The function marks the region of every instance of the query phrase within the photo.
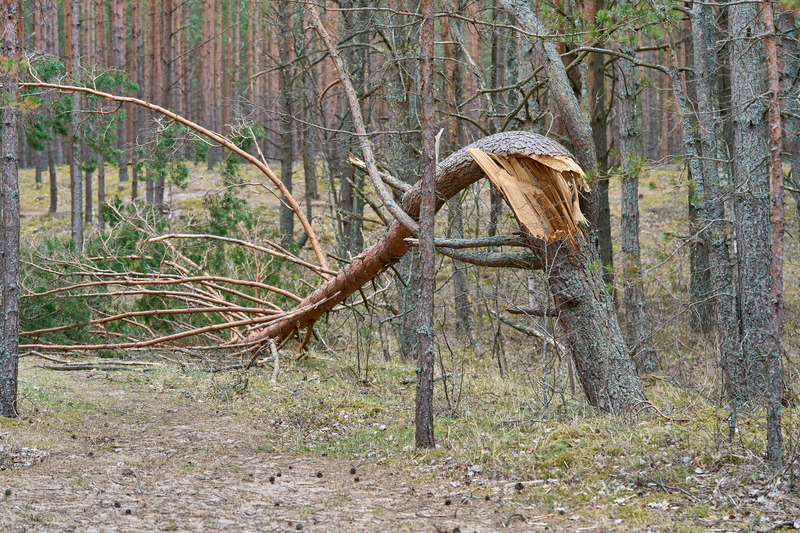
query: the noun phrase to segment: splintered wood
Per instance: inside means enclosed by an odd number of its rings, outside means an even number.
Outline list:
[[[550,241],[565,238],[574,243],[577,235],[583,233],[578,224],[587,222],[579,207],[578,189],[589,190],[583,181],[585,176],[580,166],[567,156],[552,156],[538,155],[524,156],[516,155],[502,157],[477,149],[469,149],[468,152],[502,194],[516,216],[520,226],[534,237]]]

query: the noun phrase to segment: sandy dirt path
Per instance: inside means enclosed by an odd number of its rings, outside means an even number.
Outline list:
[[[447,479],[423,484],[414,481],[409,472],[396,472],[381,464],[355,464],[342,458],[310,457],[272,452],[266,436],[277,429],[237,412],[230,404],[196,397],[185,391],[157,392],[135,382],[124,387],[101,372],[76,372],[58,378],[58,396],[79,408],[53,415],[42,409],[19,422],[4,421],[0,429],[0,444],[5,464],[14,466],[0,474],[0,531],[11,532],[266,531],[396,531],[479,532],[503,530],[545,530],[531,521],[530,511],[515,510],[501,495],[488,500]]]

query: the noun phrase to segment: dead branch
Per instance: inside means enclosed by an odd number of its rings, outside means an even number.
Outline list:
[[[404,193],[409,192],[413,186],[385,172],[381,172],[379,173],[381,180],[394,189]],[[368,168],[366,163],[352,154],[349,154],[349,160],[350,164],[363,171],[368,173]]]
[[[350,107],[354,125],[366,164],[368,175],[377,193],[389,212],[415,236],[419,231],[419,224],[395,202],[391,194],[383,184],[380,172],[377,167],[368,135],[364,123],[358,98],[349,77],[348,73],[335,45],[320,19],[315,6],[311,5],[307,7],[312,23],[320,36],[334,63],[338,76],[344,87]]]
[[[545,342],[560,353],[566,353],[565,348],[549,334],[538,329],[520,325],[515,323],[491,309],[490,313],[505,324],[529,336],[535,337]]]
[[[483,237],[468,239],[456,239],[436,238],[434,242],[436,248],[465,249],[487,247],[514,246],[523,247],[527,247],[527,245],[520,237],[504,236],[498,237]],[[419,241],[414,238],[409,238],[405,241],[412,246],[417,246]]]
[[[252,333],[248,339],[257,345],[271,338],[281,343],[299,330],[312,326],[316,320],[384,270],[393,266],[411,247],[405,240],[412,236],[410,230],[396,220],[390,226],[384,236],[354,259],[333,278],[317,289],[297,306],[295,317],[291,320],[278,320],[263,329]],[[556,142],[536,134],[525,132],[503,132],[482,139],[448,157],[437,166],[436,186],[436,206],[437,210],[451,197],[484,176],[483,170],[467,152],[468,148],[477,148],[500,156],[517,155],[542,155],[571,157],[566,149]],[[403,198],[403,210],[413,217],[418,216],[421,196],[421,187],[418,183]]]
[[[324,253],[312,228],[310,223],[303,213],[301,208],[290,192],[267,164],[243,150],[224,137],[193,122],[171,111],[146,101],[131,97],[115,95],[85,87],[37,82],[33,83],[20,83],[21,87],[52,89],[68,92],[83,92],[114,101],[131,103],[161,114],[205,136],[236,154],[255,166],[279,189],[289,206],[298,218],[307,234],[318,261],[323,270],[329,269]],[[323,278],[327,277],[323,274]]]
[[[161,275],[173,279],[154,279],[150,278],[105,280],[80,283],[65,287],[53,289],[39,293],[32,293],[21,296],[22,299],[47,296],[59,293],[68,292],[75,289],[91,287],[116,285],[135,286],[188,284],[198,282],[222,282],[262,289],[282,295],[297,302],[302,302],[301,298],[286,290],[258,282],[234,279],[217,276],[204,276],[182,277],[167,275]],[[237,295],[258,302],[263,301],[237,291]],[[229,292],[233,290],[224,288],[217,285],[211,285],[215,288]],[[114,276],[110,272],[108,276]]]
[[[539,270],[542,268],[540,259],[533,253],[529,251],[515,252],[485,252],[467,251],[443,248],[443,249],[436,250],[443,255],[462,262],[479,266],[499,268],[517,268],[535,270]]]
[[[547,308],[513,307],[515,308],[506,308],[505,311],[511,314],[534,316],[545,317],[557,317],[558,313],[555,309]]]
[[[93,320],[86,322],[28,331],[20,332],[20,337],[32,336],[63,331],[88,326],[109,323],[115,321],[133,317],[145,317],[190,314],[201,314],[231,312],[244,312],[261,315],[268,314],[275,315],[279,311],[245,307],[211,307],[180,309],[157,309],[142,311],[128,312]]]
[[[214,240],[236,244],[289,261],[304,267],[320,275],[324,279],[328,279],[324,274],[331,275],[335,275],[336,271],[314,265],[309,263],[281,248],[282,251],[273,250],[243,240],[209,234],[167,234],[148,239],[148,242],[153,243],[164,241],[170,239],[203,239]],[[269,245],[279,248],[278,246],[270,242]]]

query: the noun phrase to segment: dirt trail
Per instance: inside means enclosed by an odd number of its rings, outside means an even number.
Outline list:
[[[12,469],[0,472],[0,531],[8,532],[211,531],[454,531],[541,530],[532,523],[523,523],[517,511],[495,497],[488,501],[442,479],[432,484],[418,485],[407,475],[376,464],[355,464],[343,459],[275,454],[265,435],[278,430],[238,414],[230,404],[195,397],[188,391],[155,392],[142,384],[112,382],[105,373],[77,372],[58,377],[59,396],[81,408],[53,416],[44,409],[27,420],[0,424],[0,443],[8,463],[15,461]]]

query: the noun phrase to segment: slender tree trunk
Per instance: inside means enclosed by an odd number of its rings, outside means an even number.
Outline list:
[[[85,193],[84,206],[84,217],[86,225],[91,225],[93,222],[93,195],[92,172],[91,166],[86,166],[84,170],[84,181]],[[87,165],[91,158],[88,146],[84,144],[82,150],[82,159]]]
[[[733,165],[735,193],[734,207],[737,235],[742,343],[744,358],[744,399],[751,401],[760,400],[765,388],[765,365],[772,350],[778,348],[773,335],[772,278],[771,269],[772,257],[769,172],[766,163],[766,109],[761,97],[765,92],[763,69],[765,62],[765,49],[761,40],[754,40],[754,36],[761,35],[764,29],[759,16],[757,5],[732,2],[728,7],[731,42],[730,48],[731,100],[733,120]]]
[[[97,214],[98,228],[101,230],[105,229],[105,224],[103,214],[103,208],[105,204],[105,167],[103,155],[98,153],[97,160],[97,200],[98,210]]]
[[[125,70],[125,58],[124,54],[126,37],[124,16],[125,12],[125,0],[111,0],[112,58],[112,65],[114,69],[121,71]],[[129,157],[128,150],[127,125],[126,120],[119,120],[116,131],[117,135],[117,145],[120,151],[118,158],[119,171],[118,178],[120,183],[128,181],[128,163]],[[124,89],[120,88],[117,92],[124,95]]]
[[[50,202],[49,207],[49,213],[54,216],[57,212],[58,196],[57,178],[56,171],[54,141],[47,141],[47,146],[46,150],[49,178]],[[51,100],[49,93],[45,97],[45,105],[48,109],[52,109]]]
[[[610,207],[608,193],[609,184],[608,165],[607,117],[606,106],[605,81],[605,57],[601,54],[589,54],[587,80],[590,96],[590,116],[592,135],[594,142],[597,161],[597,176],[596,183],[598,202],[597,229],[599,254],[604,268],[603,279],[607,286],[613,286],[614,279],[613,262],[613,246],[611,234],[611,228]],[[604,0],[591,0],[586,7],[586,23],[589,28],[593,28],[596,23],[597,13],[604,8]],[[599,47],[605,43],[597,43]],[[591,45],[596,43],[586,43]]]
[[[500,29],[494,24],[491,34],[490,52],[491,56],[490,67],[490,88],[501,87],[505,85],[505,61],[504,54],[505,48],[501,38]],[[500,217],[502,216],[504,202],[502,196],[496,186],[490,183],[490,214],[487,235],[491,237],[496,235]],[[492,104],[490,111],[494,111],[493,115],[500,115],[497,111],[502,105],[502,93],[493,92],[489,94]],[[497,5],[497,0],[492,0],[492,14],[493,22],[497,23],[502,10]],[[494,133],[498,131],[497,123],[498,117],[492,116],[488,117],[489,133]]]
[[[92,9],[96,8],[96,3],[92,0],[83,0],[82,15],[82,28],[83,32],[82,43],[82,49],[83,55],[87,60],[88,65],[94,62],[100,63],[96,54],[95,39],[95,29],[97,21],[96,12],[94,14]],[[94,159],[95,146],[90,149],[88,143],[83,143],[82,148],[82,160],[84,163],[84,186],[85,190],[84,207],[84,220],[87,225],[93,224],[93,188],[92,177],[93,169],[91,164]],[[97,134],[92,129],[96,130],[96,125],[90,125],[90,134]]]
[[[77,128],[80,117],[81,96],[75,91],[71,96],[72,106],[70,129],[70,144],[71,148],[70,171],[71,199],[71,236],[74,248],[77,253],[82,253],[83,249],[83,185],[81,172],[79,167],[80,157],[80,148],[77,136]],[[70,45],[71,51],[71,67],[74,79],[78,77],[80,69],[80,49],[81,23],[80,0],[69,0],[69,14],[71,41]],[[65,8],[67,4],[67,0],[65,0]]]
[[[172,32],[173,20],[173,0],[161,0],[160,35],[160,67],[159,72],[161,77],[155,81],[161,88],[160,99],[162,107],[172,109],[172,89],[173,85],[172,72],[173,37]],[[156,180],[154,184],[154,205],[157,211],[161,213],[165,212],[164,196],[165,192],[165,178],[166,172],[162,169],[158,169]],[[164,147],[155,148],[161,152],[163,158]]]
[[[786,143],[790,164],[793,188],[792,195],[796,205],[798,224],[798,238],[800,238],[800,136],[800,83],[797,76],[800,72],[800,63],[797,40],[800,35],[798,31],[797,19],[792,11],[786,10],[780,13],[780,30],[783,37],[782,41],[783,79],[787,81],[784,86],[785,92],[782,105],[786,112],[786,119],[784,124]]]
[[[222,20],[222,2],[214,0],[212,3],[214,7],[214,13],[211,14],[213,33],[212,63],[214,71],[213,79],[213,84],[212,129],[215,131],[222,131],[222,82],[224,74],[222,67],[222,54],[223,42],[222,31],[223,27]],[[213,146],[209,150],[212,163],[215,165],[222,160],[222,148]]]
[[[417,340],[417,372],[415,426],[415,439],[417,448],[431,448],[435,446],[433,417],[434,347],[435,337],[433,322],[435,281],[434,260],[434,219],[436,207],[435,188],[436,165],[435,158],[435,112],[433,71],[434,53],[434,19],[433,14],[434,0],[421,0],[420,6],[422,17],[420,35],[420,98],[422,149],[420,168],[422,191],[420,212],[419,257],[419,290]]]
[[[783,379],[782,357],[783,303],[783,266],[785,222],[784,215],[784,185],[781,150],[782,134],[778,56],[778,37],[775,30],[773,5],[771,0],[763,0],[763,12],[766,34],[765,44],[766,50],[767,85],[769,93],[769,111],[768,120],[770,144],[770,167],[772,198],[772,290],[771,294],[772,314],[772,342],[766,363],[767,453],[767,459],[775,465],[781,466],[783,461],[781,418],[781,403]]]
[[[441,19],[443,39],[450,42],[445,45],[445,55],[448,61],[445,65],[446,78],[446,99],[450,104],[452,115],[459,115],[461,103],[464,99],[464,68],[465,60],[463,47],[457,45],[457,41],[450,28],[450,24],[457,25],[464,25],[462,20]],[[466,282],[465,265],[457,260],[453,260],[453,285],[455,304],[455,326],[457,334],[466,335],[472,333],[472,308]],[[453,238],[463,238],[463,219],[461,195],[456,194],[448,202],[449,236]],[[457,116],[453,116],[448,120],[449,130],[448,135],[451,146],[456,149],[466,144],[463,123]],[[453,7],[456,13],[463,13],[466,9],[466,2],[462,0],[455,0]]]
[[[281,142],[281,180],[288,190],[292,190],[294,135],[293,127],[294,117],[294,98],[292,85],[293,71],[291,66],[292,56],[292,7],[290,2],[278,2],[276,16],[277,14],[280,39],[278,45],[280,66],[279,75]],[[282,203],[279,209],[279,219],[281,239],[284,246],[294,244],[294,213]]]
[[[724,216],[727,178],[726,165],[718,164],[724,151],[722,144],[722,122],[716,81],[717,73],[717,52],[716,35],[712,24],[710,6],[696,4],[691,13],[692,31],[695,41],[693,54],[695,74],[699,84],[697,92],[701,148],[706,157],[701,158],[698,152],[696,140],[692,133],[693,129],[685,112],[688,108],[684,92],[674,40],[670,39],[670,78],[677,108],[683,111],[680,117],[683,124],[684,149],[689,156],[689,167],[696,190],[699,223],[706,228],[702,238],[709,249],[709,261],[712,288],[714,293],[720,360],[725,380],[725,388],[734,411],[741,401],[741,392],[743,369],[732,266],[728,244],[729,237]],[[671,30],[668,18],[664,20],[667,35]],[[731,416],[731,430],[735,429],[735,416]]]
[[[616,63],[617,80],[618,84],[616,117],[619,133],[619,139],[621,179],[621,229],[622,237],[621,248],[624,258],[624,262],[626,334],[626,340],[639,372],[648,373],[653,372],[656,367],[654,354],[651,347],[649,325],[645,310],[645,301],[641,270],[639,231],[638,185],[639,173],[641,166],[636,145],[639,134],[636,110],[636,100],[637,80],[632,62],[620,59]],[[630,48],[622,48],[623,53],[631,55],[635,52]]]
[[[50,197],[49,214],[56,214],[58,200],[56,170],[56,155],[57,148],[61,143],[61,137],[53,131],[53,138],[47,141],[45,150],[47,161],[49,180]],[[43,18],[44,20],[44,51],[53,54],[55,50],[52,42],[58,38],[54,35],[54,27],[58,25],[58,8],[56,4],[52,2],[44,2],[42,6],[44,10]],[[52,96],[50,92],[46,92],[43,96],[44,107],[49,113],[53,113]]]
[[[2,40],[3,53],[17,64],[9,68],[0,69],[0,74],[4,95],[2,110],[2,156],[0,160],[0,175],[2,179],[1,202],[3,228],[0,234],[2,255],[0,259],[0,284],[2,288],[2,301],[0,305],[0,315],[2,319],[2,330],[0,334],[0,415],[7,417],[17,417],[17,393],[20,293],[19,264],[20,230],[20,210],[17,159],[18,138],[17,119],[17,99],[19,95],[19,77],[22,69],[23,51],[22,21],[23,17],[22,2],[10,0],[3,5]]]
[[[144,14],[141,9],[143,2],[132,2],[132,10],[131,14],[133,30],[133,39],[136,52],[135,54],[136,68],[136,79],[140,86],[140,94],[146,99],[144,70],[145,56],[145,39],[143,29],[143,18]],[[144,125],[144,112],[136,106],[132,109],[133,115],[133,126],[134,134],[130,140],[132,145],[131,152],[132,153],[131,162],[132,169],[131,176],[131,199],[135,201],[138,197],[138,187],[140,179],[140,160],[138,144],[136,136],[142,129]]]

